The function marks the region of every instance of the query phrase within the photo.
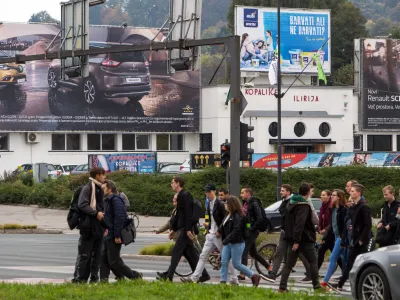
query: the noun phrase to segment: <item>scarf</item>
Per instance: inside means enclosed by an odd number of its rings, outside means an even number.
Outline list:
[[[91,194],[90,207],[95,210],[97,205],[95,193],[95,185],[99,186],[100,188],[102,185],[102,184],[94,179],[90,177],[89,179],[91,182],[92,193]]]

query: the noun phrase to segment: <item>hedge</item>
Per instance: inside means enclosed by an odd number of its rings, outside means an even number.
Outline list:
[[[296,187],[303,182],[312,182],[315,186],[315,195],[319,195],[321,190],[339,188],[344,189],[347,180],[355,179],[365,186],[365,196],[374,213],[375,217],[380,214],[380,209],[383,203],[382,188],[389,184],[397,188],[400,181],[400,172],[395,168],[376,168],[356,166],[348,167],[333,167],[304,170],[296,169],[290,169],[283,172],[283,183],[288,183]],[[131,209],[140,214],[156,216],[168,216],[172,209],[172,201],[173,193],[170,186],[172,175],[152,174],[130,174],[126,172],[107,173],[107,178],[115,181],[119,189],[126,193],[131,203]],[[35,204],[43,207],[62,208],[68,208],[74,190],[80,185],[88,182],[88,175],[77,175],[61,177],[55,180],[50,180],[44,183],[30,185],[26,185],[18,179],[13,182],[6,180],[0,181],[0,204]],[[251,186],[255,191],[255,195],[262,200],[264,208],[276,201],[276,172],[271,170],[253,169],[241,169],[241,186]],[[225,187],[225,173],[223,169],[217,168],[212,168],[199,172],[181,175],[186,179],[186,187],[193,195],[204,203],[204,186],[209,183],[213,183],[218,187]]]

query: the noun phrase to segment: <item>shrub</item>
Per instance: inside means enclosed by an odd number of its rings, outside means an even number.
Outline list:
[[[5,225],[0,225],[0,229],[7,230],[25,229],[37,229],[37,225],[30,225],[12,224],[3,224]]]
[[[147,246],[141,249],[139,254],[142,255],[149,255],[166,256],[170,256],[173,248],[174,244],[173,242],[167,242],[169,243],[165,243]]]

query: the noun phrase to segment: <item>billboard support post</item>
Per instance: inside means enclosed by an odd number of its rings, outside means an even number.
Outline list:
[[[282,85],[281,74],[281,63],[280,59],[281,55],[281,33],[280,14],[281,0],[277,0],[277,18],[278,22],[277,26],[278,30],[277,47],[278,47],[277,56],[278,63],[277,64],[277,82],[278,86],[277,91],[277,115],[278,131],[277,158],[278,162],[277,179],[277,202],[280,198],[280,191],[282,183],[282,146],[281,133],[282,129],[281,118],[281,101],[283,96],[281,92]]]

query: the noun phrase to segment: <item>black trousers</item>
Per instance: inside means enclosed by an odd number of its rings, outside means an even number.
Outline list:
[[[120,256],[121,246],[123,245],[115,243],[114,238],[109,238],[104,240],[104,247],[101,261],[100,270],[100,281],[108,281],[109,276],[111,271],[119,278],[137,279],[140,278],[140,274],[136,271],[132,270],[125,264]]]
[[[248,262],[248,253],[253,258],[260,263],[267,269],[270,265],[262,256],[258,254],[256,247],[256,241],[259,235],[259,231],[252,231],[254,232],[249,232],[249,235],[245,243],[245,248],[242,255],[242,264],[246,266],[247,266]]]
[[[284,231],[281,231],[279,243],[274,256],[273,265],[273,269],[271,273],[275,276],[277,276],[282,262],[283,260],[287,261],[287,256],[286,258],[287,253],[288,243],[284,238],[285,234]],[[310,274],[310,267],[308,262],[302,253],[299,253],[299,258],[302,262],[306,270],[306,275],[309,276]]]
[[[293,244],[292,242],[288,243],[287,250],[287,261],[283,269],[281,277],[280,286],[279,288],[282,290],[287,290],[287,285],[290,274],[292,270],[296,263],[300,253],[302,253],[309,264],[310,268],[310,273],[312,280],[313,288],[316,289],[320,288],[318,270],[317,260],[317,256],[314,243],[300,243],[299,247],[296,252],[292,250]]]
[[[354,247],[350,248],[349,249],[349,255],[345,270],[344,271],[342,276],[338,284],[339,287],[342,288],[349,277],[349,274],[351,270],[358,255],[368,252],[368,245],[363,244],[361,247],[358,243]]]
[[[318,250],[318,270],[320,269],[324,261],[325,255],[325,254],[329,249],[332,253],[335,243],[335,239],[329,238],[322,244],[320,244],[320,246]],[[342,267],[342,260],[340,256],[337,263],[342,270],[343,273],[344,271]]]
[[[198,262],[200,253],[199,252],[187,235],[186,231],[183,229],[179,229],[177,239],[171,253],[171,262],[169,267],[167,273],[166,277],[172,281],[175,271],[177,267],[182,256],[186,258],[193,272],[195,270]],[[209,274],[205,268],[201,276],[206,276]]]
[[[78,244],[78,255],[75,267],[74,277],[73,282],[87,282],[90,275],[90,282],[97,282],[99,279],[99,273],[103,243],[103,236],[98,237],[92,236],[91,233],[81,233]]]

